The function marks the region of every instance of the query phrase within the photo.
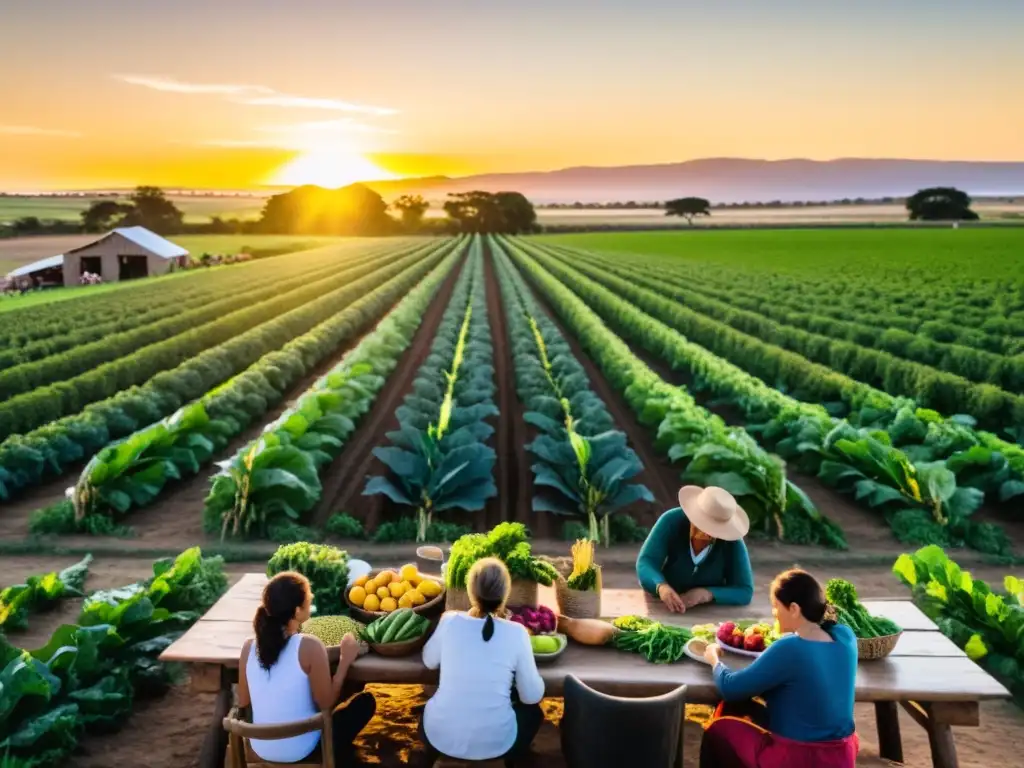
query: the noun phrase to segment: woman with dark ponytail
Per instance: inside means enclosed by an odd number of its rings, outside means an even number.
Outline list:
[[[440,683],[436,693],[426,704],[420,730],[431,758],[441,754],[452,758],[475,761],[517,756],[527,751],[543,721],[543,714],[539,705],[544,693],[544,684],[537,669],[529,636],[524,626],[504,619],[512,580],[504,563],[489,557],[475,563],[468,574],[467,587],[472,607],[468,613],[447,612],[423,650],[423,663],[430,669],[440,668]]]
[[[252,708],[252,723],[260,725],[280,724],[308,719],[320,712],[333,712],[333,739],[336,765],[345,766],[354,760],[353,741],[374,716],[376,704],[372,694],[362,692],[343,704],[338,705],[347,670],[358,655],[358,644],[353,635],[347,634],[341,641],[338,669],[332,677],[326,647],[319,639],[298,632],[311,613],[312,595],[307,579],[298,573],[286,572],[274,577],[265,588],[253,622],[255,638],[246,642],[241,652],[238,699],[240,706]],[[297,762],[311,755],[319,746],[320,732],[273,741],[251,740],[253,752],[265,761],[284,763]]]
[[[770,645],[750,666],[733,672],[721,661],[719,646],[709,644],[704,657],[712,665],[715,682],[723,700],[704,735],[700,759],[701,768],[712,766],[752,768],[854,768],[859,745],[853,714],[857,656],[856,638],[848,627],[836,624],[831,607],[826,603],[821,586],[808,572],[795,569],[780,574],[770,587],[773,612],[783,636]],[[765,705],[750,701],[758,696]]]

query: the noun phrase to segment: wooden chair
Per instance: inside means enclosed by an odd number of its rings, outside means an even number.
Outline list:
[[[648,768],[683,768],[683,758],[686,685],[667,694],[650,698],[624,698],[607,695],[591,689],[573,675],[567,675],[564,684],[564,711],[560,726],[562,749],[568,768],[618,768],[622,766],[641,766]]]
[[[255,725],[246,720],[240,709],[235,707],[223,721],[223,726],[229,737],[228,752],[228,768],[281,768],[286,765],[295,768],[335,768],[333,745],[332,720],[330,712],[318,714],[306,720],[274,725]],[[249,743],[251,739],[274,741],[307,734],[316,731],[322,732],[319,747],[307,758],[297,763],[274,763],[263,760],[252,750]]]

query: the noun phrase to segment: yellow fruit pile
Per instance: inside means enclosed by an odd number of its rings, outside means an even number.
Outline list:
[[[357,578],[347,597],[351,603],[367,611],[391,612],[400,608],[414,608],[441,594],[442,587],[437,581],[420,575],[415,565],[407,564],[397,573],[390,570],[384,570],[372,578],[367,575]]]

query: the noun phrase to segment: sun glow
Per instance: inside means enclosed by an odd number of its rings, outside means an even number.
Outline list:
[[[271,183],[278,185],[296,186],[311,184],[329,188],[336,188],[363,181],[377,181],[398,178],[395,174],[383,169],[362,155],[342,150],[325,148],[306,151],[282,167],[272,178]]]

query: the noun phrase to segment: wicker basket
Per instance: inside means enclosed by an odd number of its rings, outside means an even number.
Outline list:
[[[600,567],[596,566],[597,578],[595,590],[582,591],[569,588],[566,579],[561,575],[555,584],[556,596],[560,613],[571,618],[600,618],[601,612],[601,594],[602,584]]]
[[[535,609],[539,604],[539,592],[537,583],[520,579],[512,579],[511,589],[507,603],[508,606],[527,606]],[[471,607],[468,591],[460,588],[448,587],[446,595],[446,610],[455,611],[468,611]]]
[[[443,583],[441,583],[442,592],[437,596],[430,599],[422,605],[413,607],[413,611],[429,619],[433,619],[443,613],[445,607],[446,591]],[[346,591],[345,596],[346,604],[352,616],[359,621],[368,624],[388,613],[383,611],[367,611],[351,602]],[[371,579],[385,569],[374,569],[369,575]]]
[[[878,660],[886,657],[893,651],[902,635],[902,631],[897,634],[870,638],[857,638],[858,660]]]
[[[379,644],[371,643],[369,646],[375,654],[387,657],[398,657],[410,655],[421,649],[425,644],[429,636],[432,632],[433,627],[431,626],[420,636],[412,640],[396,643]]]

